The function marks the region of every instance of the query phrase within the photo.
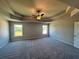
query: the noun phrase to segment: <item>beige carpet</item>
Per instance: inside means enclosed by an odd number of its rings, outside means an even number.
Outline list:
[[[32,40],[18,41],[10,43],[5,47],[1,49],[0,50],[0,59],[79,59],[79,50],[75,48],[74,47],[63,43],[58,41],[51,38],[42,38],[44,39]]]

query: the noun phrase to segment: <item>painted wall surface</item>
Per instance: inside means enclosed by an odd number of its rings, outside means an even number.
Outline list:
[[[42,32],[42,25],[44,24],[40,23],[36,23],[28,22],[22,22],[24,23],[18,22],[19,23],[15,22],[10,22],[11,29],[10,27],[11,31],[11,40],[13,41],[20,40],[29,39],[33,39],[40,38],[48,36],[47,35],[43,35]],[[14,24],[22,24],[23,26],[23,36],[21,37],[22,36],[18,37],[14,37],[14,26],[13,28]]]
[[[63,16],[59,18],[58,19],[58,20],[51,22],[50,27],[50,36],[53,37],[53,38],[68,44],[73,45],[74,45],[74,21],[70,18],[67,16]]]
[[[9,41],[9,26],[8,21],[4,20],[5,19],[0,18],[0,48],[6,45]]]

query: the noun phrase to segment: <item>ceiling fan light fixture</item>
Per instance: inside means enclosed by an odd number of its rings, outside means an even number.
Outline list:
[[[41,20],[42,18],[45,14],[44,11],[43,13],[41,9],[37,9],[34,16],[36,16],[34,18],[38,20]]]
[[[44,12],[43,14],[37,15],[37,20],[41,20],[44,15]]]
[[[41,16],[40,15],[36,17],[38,19],[36,20],[41,20]]]

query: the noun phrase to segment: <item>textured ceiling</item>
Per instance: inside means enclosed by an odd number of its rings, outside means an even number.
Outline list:
[[[42,11],[46,13],[46,16],[50,16],[62,11],[65,9],[66,9],[67,5],[64,4],[56,0],[8,0],[12,8],[17,11],[23,14],[28,15],[32,15],[32,12],[33,14],[36,10],[37,9],[42,9]]]
[[[53,16],[64,11],[64,9],[65,11],[68,5],[62,2],[62,1],[66,1],[64,0],[0,0],[0,16],[4,16],[3,15],[7,17],[9,17],[9,13],[13,13],[12,9],[15,10],[15,11],[20,13],[24,15],[28,15],[29,16],[34,14],[36,10],[37,9],[41,9],[44,13],[45,11],[45,17],[48,17]]]

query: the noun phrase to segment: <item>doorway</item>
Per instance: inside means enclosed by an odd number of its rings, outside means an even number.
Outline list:
[[[79,22],[74,22],[74,46],[77,48],[79,48]]]

